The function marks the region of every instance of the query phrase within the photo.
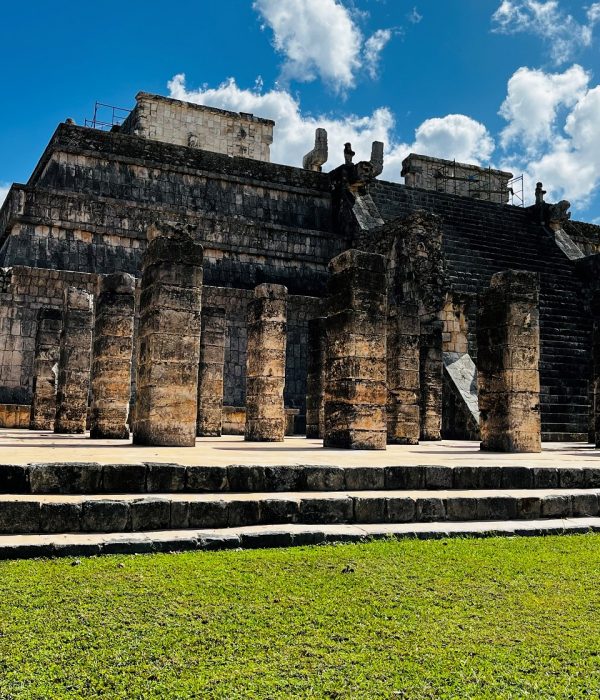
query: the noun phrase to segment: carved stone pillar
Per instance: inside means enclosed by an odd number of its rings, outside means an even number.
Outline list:
[[[85,433],[90,379],[91,350],[93,319],[93,295],[84,290],[69,287],[64,291],[57,388],[56,411],[54,432],[62,434]]]
[[[490,288],[481,295],[477,321],[479,402],[481,418],[482,450],[505,452],[541,452],[541,440],[539,360],[540,354],[539,325],[539,279],[536,273],[510,270],[493,275]]]
[[[285,286],[270,284],[261,284],[254,289],[255,296],[248,305],[246,411],[245,440],[250,441],[278,442],[284,440],[286,421],[284,402],[287,320],[287,290]]]
[[[150,241],[142,260],[142,277],[138,339],[136,399],[136,412],[134,424],[134,443],[161,446],[194,446],[196,437],[198,377],[200,346],[203,248],[183,232],[171,237],[159,235]]]
[[[29,428],[33,430],[53,430],[56,411],[56,389],[57,375],[60,347],[60,338],[62,313],[59,309],[43,308],[38,311],[38,320],[35,344],[33,385],[33,395]]]
[[[420,435],[420,328],[417,305],[407,303],[400,306],[390,308],[388,316],[387,355],[387,381],[388,389],[387,412],[387,440],[389,444],[405,444],[414,445],[418,444]]]
[[[349,249],[330,262],[329,299],[329,311],[326,324],[327,332],[326,382],[325,393],[325,425],[324,446],[354,449],[386,449],[386,328],[387,306],[385,258],[380,255]]]
[[[92,352],[91,386],[92,398],[90,417],[90,437],[101,439],[129,439],[128,417],[131,394],[131,370],[132,360],[135,304],[133,276],[124,272],[100,276],[96,303]]]
[[[208,307],[202,309],[200,358],[198,382],[198,400],[197,435],[201,437],[217,437],[221,435],[222,424],[224,370],[224,364],[226,333],[226,317],[224,309]]]
[[[442,414],[443,360],[442,321],[436,318],[426,320],[421,322],[420,358],[421,429],[420,439],[425,440],[441,440]]]
[[[308,321],[308,356],[307,379],[306,416],[306,438],[323,438],[324,432],[324,402],[325,380],[326,336],[326,318],[317,318]]]
[[[592,333],[592,376],[590,384],[590,411],[591,415],[590,426],[590,441],[595,443],[596,448],[600,448],[600,292],[595,291],[592,296],[591,308],[593,320]]]

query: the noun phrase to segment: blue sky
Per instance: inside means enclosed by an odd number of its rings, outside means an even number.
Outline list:
[[[231,109],[239,109],[278,120],[272,159],[299,166],[303,153],[311,149],[315,127],[324,125],[330,133],[330,158],[326,170],[342,163],[342,144],[349,139],[360,157],[367,157],[372,139],[386,142],[385,179],[400,180],[401,161],[410,150],[510,169],[516,174],[525,173],[525,188],[531,196],[537,179],[542,179],[551,199],[570,198],[576,218],[600,221],[600,2],[563,0],[270,0],[122,1],[48,3],[33,0],[4,7],[1,35],[3,109],[0,113],[0,197],[8,182],[25,182],[59,121],[71,116],[78,124],[91,115],[95,100],[131,108],[136,91],[143,90]]]

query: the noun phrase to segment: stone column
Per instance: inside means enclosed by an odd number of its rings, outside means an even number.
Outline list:
[[[443,346],[442,321],[438,319],[423,321],[421,324],[420,355],[421,420],[420,436],[422,440],[441,440],[442,414],[443,360]]]
[[[62,313],[59,309],[41,308],[38,313],[38,320],[35,344],[33,385],[33,396],[30,417],[29,428],[33,430],[53,430],[56,411],[56,386],[58,365],[60,349],[60,338]]]
[[[420,329],[418,307],[414,304],[407,303],[390,309],[388,314],[387,343],[387,381],[388,389],[387,412],[387,440],[389,444],[405,444],[414,445],[418,444],[420,435]]]
[[[593,321],[592,330],[592,376],[590,384],[590,411],[591,415],[590,426],[590,441],[594,443],[597,448],[600,448],[600,292],[594,292],[592,296],[591,307]]]
[[[90,437],[100,439],[129,439],[128,419],[131,394],[131,367],[132,361],[135,301],[135,286],[133,276],[125,273],[100,275],[96,303],[92,353],[91,386],[92,399],[91,408]]]
[[[510,270],[493,275],[489,289],[481,295],[477,321],[479,402],[481,418],[481,449],[502,452],[541,452],[541,440],[539,360],[540,354],[539,325],[539,279],[536,273]]]
[[[284,286],[271,284],[261,284],[254,289],[255,296],[248,305],[247,345],[246,413],[245,440],[250,441],[279,442],[284,440],[286,421],[284,402],[287,320],[287,290]]]
[[[158,235],[150,241],[143,257],[138,339],[136,397],[136,410],[133,441],[137,444],[164,446],[194,446],[196,437],[198,374],[200,347],[203,248],[188,235],[182,232],[172,237]]]
[[[226,317],[224,309],[208,307],[202,309],[200,359],[198,381],[198,397],[197,436],[204,437],[221,437],[222,425],[225,343],[226,337]]]
[[[326,324],[327,335],[326,382],[325,389],[325,425],[324,446],[352,449],[386,449],[386,332],[387,308],[385,258],[380,255],[349,249],[332,260],[329,265],[331,276],[329,282],[329,311]]]
[[[90,380],[91,350],[93,319],[93,295],[84,290],[73,287],[69,287],[64,291],[57,388],[56,413],[54,432],[64,434],[85,433]]]
[[[306,438],[323,438],[324,432],[324,402],[325,380],[326,334],[326,318],[316,318],[308,321],[308,352],[307,375],[306,420]]]

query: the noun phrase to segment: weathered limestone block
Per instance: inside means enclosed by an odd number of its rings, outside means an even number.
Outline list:
[[[100,276],[96,304],[92,353],[91,383],[92,397],[90,417],[90,437],[101,439],[125,439],[129,437],[128,419],[131,394],[131,369],[132,361],[135,303],[134,292],[135,288],[133,276],[123,272]]]
[[[278,442],[284,439],[286,423],[283,395],[285,380],[287,317],[287,290],[284,286],[271,284],[261,284],[255,288],[255,296],[248,305],[247,346],[247,371],[245,440],[252,441]]]
[[[224,364],[226,333],[227,324],[225,310],[220,308],[204,307],[202,311],[200,357],[198,383],[197,437],[217,437],[221,435],[222,429],[224,372]]]
[[[387,339],[387,384],[388,388],[387,405],[387,440],[389,444],[418,444],[420,433],[420,328],[417,306],[413,304],[408,303],[397,307],[390,308],[388,316]]]
[[[54,432],[64,434],[85,432],[90,381],[91,351],[93,319],[93,295],[83,290],[71,286],[64,291],[57,388],[56,411]]]
[[[306,438],[323,438],[324,432],[324,402],[325,380],[326,334],[326,318],[317,318],[308,321],[308,357],[307,380],[306,417]]]
[[[488,290],[481,295],[477,321],[479,404],[482,442],[481,449],[504,452],[541,452],[541,440],[539,360],[540,352],[539,329],[539,279],[536,273],[510,270],[493,276]]]
[[[62,321],[62,315],[60,309],[41,308],[38,313],[38,321],[35,346],[33,385],[33,396],[30,417],[29,428],[33,430],[53,430],[56,411],[56,386],[60,346],[60,336]]]
[[[324,446],[354,449],[386,449],[386,329],[387,307],[385,261],[383,256],[350,249],[330,261],[329,300],[329,312],[326,323],[327,339]]]
[[[436,319],[421,323],[420,356],[421,415],[421,440],[441,440],[442,414],[443,399],[442,395],[443,379],[442,321]]]
[[[137,444],[164,446],[194,446],[196,436],[198,376],[200,350],[203,247],[181,232],[171,238],[160,234],[150,241],[143,258],[138,339],[136,399],[136,411],[133,440]]]

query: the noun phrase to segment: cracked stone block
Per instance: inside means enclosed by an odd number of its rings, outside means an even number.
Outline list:
[[[325,402],[325,424],[324,447],[386,450],[387,435],[386,414],[387,393],[386,378],[386,340],[387,302],[385,258],[380,255],[354,250],[348,250],[330,261],[328,312],[326,327],[327,336]]]
[[[56,413],[54,425],[54,432],[59,434],[84,433],[86,429],[87,412],[90,381],[91,355],[93,315],[93,296],[84,290],[69,286],[64,293],[63,300],[56,402]]]
[[[286,422],[284,403],[284,395],[286,359],[287,309],[287,289],[281,285],[269,284],[261,284],[254,289],[254,298],[249,302],[247,312],[247,352],[245,440],[255,442],[282,442],[285,436]]]
[[[124,272],[99,276],[95,313],[92,352],[91,381],[90,437],[97,439],[129,439],[128,423],[131,394],[131,378],[135,306],[134,287],[134,277]]]
[[[537,273],[510,270],[493,275],[489,289],[480,295],[477,324],[478,360],[477,359],[482,450],[502,452],[541,452],[541,438],[539,359],[540,355],[539,322],[539,277]]]
[[[143,258],[138,339],[136,405],[133,441],[137,444],[161,446],[193,447],[196,441],[197,421],[198,374],[200,350],[203,248],[185,233],[176,230],[171,238],[163,234],[164,224],[158,234],[150,241]]]

